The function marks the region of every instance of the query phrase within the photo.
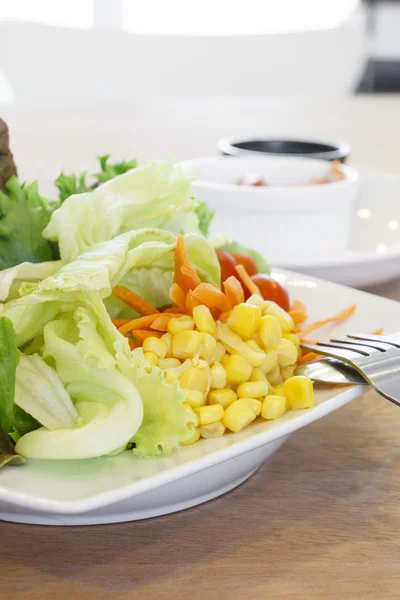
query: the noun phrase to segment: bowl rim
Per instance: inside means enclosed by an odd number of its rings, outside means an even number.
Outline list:
[[[257,195],[266,194],[270,195],[275,194],[283,194],[287,195],[308,193],[325,192],[328,190],[338,190],[348,187],[357,183],[359,179],[359,172],[354,168],[340,163],[339,168],[345,173],[345,179],[333,182],[320,184],[288,185],[254,186],[239,185],[235,183],[227,183],[211,181],[194,176],[192,184],[198,188],[232,193],[233,194],[252,194]],[[180,163],[181,166],[190,171],[207,164],[214,164],[223,161],[236,161],[232,164],[238,164],[242,161],[250,161],[256,157],[246,157],[220,156],[214,156],[185,160]],[[260,152],[256,160],[261,160],[277,162],[304,162],[328,166],[327,161],[306,157],[300,157],[289,155],[262,155]]]
[[[277,136],[268,137],[256,135],[257,136],[233,136],[220,139],[217,144],[218,150],[224,154],[232,157],[273,156],[281,157],[310,158],[325,160],[346,159],[350,153],[350,146],[347,142],[340,140],[334,140],[330,141],[317,138],[305,138],[291,137],[289,138]],[[241,143],[256,142],[292,142],[306,144],[317,144],[323,146],[334,148],[330,150],[315,152],[305,152],[302,154],[296,155],[284,152],[266,152],[259,150],[253,150],[238,148],[237,144]]]

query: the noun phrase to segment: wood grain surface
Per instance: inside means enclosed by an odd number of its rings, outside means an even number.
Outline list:
[[[0,522],[0,598],[6,600],[86,599],[139,600],[167,599],[252,600],[320,600],[398,600],[400,596],[400,413],[398,408],[371,392],[359,400],[294,434],[282,449],[249,480],[232,492],[208,503],[183,512],[145,521],[101,526],[66,528],[31,526]],[[400,299],[400,281],[372,290],[384,296]],[[367,136],[362,128],[349,130],[360,148]],[[390,148],[395,148],[400,160],[399,146],[388,127],[385,132]]]

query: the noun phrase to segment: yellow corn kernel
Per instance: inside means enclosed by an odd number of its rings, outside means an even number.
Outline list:
[[[226,430],[225,425],[220,421],[216,422],[205,425],[201,425],[199,429],[200,429],[200,434],[202,438],[209,439],[217,438],[223,436]]]
[[[207,333],[202,333],[203,339],[201,350],[201,357],[205,360],[210,363],[214,362],[215,358],[216,347],[217,343],[215,339],[211,334]]]
[[[262,349],[256,350],[250,346],[246,343],[242,343],[242,344],[238,350],[238,352],[242,357],[246,359],[249,364],[253,367],[260,367],[265,359],[265,353]]]
[[[200,305],[193,308],[193,317],[194,323],[196,327],[199,331],[203,333],[207,333],[214,336],[216,331],[216,324],[214,319],[208,307],[204,305]]]
[[[275,350],[271,350],[267,352],[266,351],[264,360],[260,367],[261,370],[267,375],[272,369],[277,367],[278,365],[278,360],[277,353]]]
[[[167,383],[172,383],[178,379],[185,371],[193,366],[193,361],[190,359],[188,359],[178,366],[166,370],[164,376]]]
[[[261,414],[262,406],[262,402],[259,400],[255,398],[242,398],[248,405],[254,413],[256,417],[260,415]]]
[[[268,395],[268,384],[266,380],[264,381],[247,382],[245,383],[239,384],[237,388],[237,392],[238,398],[256,398]]]
[[[145,359],[147,363],[153,366],[157,366],[159,361],[159,357],[154,352],[150,351],[147,351],[143,353]]]
[[[226,371],[220,363],[215,363],[211,368],[211,388],[224,388],[227,382]]]
[[[172,356],[172,341],[173,337],[171,333],[167,332],[168,333],[163,334],[160,339],[167,345],[167,352],[166,356],[167,358],[171,358]]]
[[[216,345],[216,349],[214,354],[214,358],[216,362],[221,362],[224,357],[226,353],[226,349],[225,348],[221,342],[217,342]]]
[[[207,400],[210,405],[217,404],[221,405],[225,409],[232,403],[237,400],[237,395],[234,390],[229,389],[226,388],[222,389],[216,389],[210,392],[207,397]]]
[[[261,309],[263,308],[264,302],[263,298],[259,295],[257,294],[253,294],[247,299],[246,303],[254,305],[260,308]]]
[[[174,367],[179,367],[181,364],[180,360],[175,358],[165,358],[159,360],[158,365],[160,369],[165,369],[163,370],[169,369],[176,368]]]
[[[144,352],[152,352],[158,356],[159,358],[163,359],[167,356],[168,347],[166,343],[162,340],[158,338],[154,337],[147,337],[143,342],[142,348]]]
[[[251,339],[249,339],[245,342],[248,347],[255,351],[259,353],[264,353],[262,349],[256,341],[257,340]]]
[[[215,404],[211,405],[208,405],[197,408],[194,409],[198,417],[200,425],[207,425],[221,420],[224,415],[224,411],[223,407],[219,404]]]
[[[252,367],[243,357],[238,354],[234,354],[229,357],[224,366],[228,383],[238,384],[247,381],[250,376],[252,371]]]
[[[267,379],[265,374],[261,369],[260,367],[256,367],[254,368],[253,369],[251,375],[249,379],[250,382],[255,381],[266,381]]]
[[[267,373],[267,378],[271,385],[275,387],[283,384],[283,380],[280,371],[279,365],[277,365]]]
[[[245,400],[237,400],[226,408],[223,418],[223,423],[230,431],[235,432],[239,432],[255,419],[256,417],[255,413],[249,405]]]
[[[296,365],[289,365],[289,366],[281,368],[281,374],[283,381],[285,381],[290,378],[294,376],[295,368],[296,370]]]
[[[195,331],[181,330],[173,337],[172,344],[172,353],[173,357],[183,359],[192,357],[199,352],[203,339],[203,334]]]
[[[197,408],[205,405],[205,395],[200,392],[196,390],[190,390],[186,389],[184,390],[185,396],[185,404],[189,405],[192,409]]]
[[[176,335],[178,333],[182,331],[190,331],[194,329],[194,321],[192,317],[188,315],[179,317],[171,318],[168,323],[168,330],[172,335]]]
[[[182,388],[186,389],[195,390],[200,392],[204,394],[206,391],[209,384],[209,379],[207,373],[203,369],[195,367],[191,367],[182,373],[179,379],[180,384]]]
[[[290,406],[293,410],[314,407],[314,393],[312,381],[308,378],[303,376],[295,376],[286,380],[284,384],[284,389],[286,397]]]
[[[255,350],[246,344],[240,336],[233,331],[226,325],[218,321],[217,324],[217,336],[230,353],[239,353],[244,358],[254,367],[258,366],[264,361],[264,352]]]
[[[281,397],[285,398],[284,386],[282,385],[280,385],[276,387],[275,386],[273,395],[281,396]]]
[[[188,416],[194,427],[197,427],[199,423],[198,424],[198,419],[197,415],[193,409],[188,403],[184,402],[182,406],[184,407],[188,414]]]
[[[297,359],[297,349],[295,345],[290,341],[282,338],[278,345],[276,349],[278,360],[278,364],[282,367],[286,367],[295,363]]]
[[[274,395],[269,395],[265,397],[263,402],[261,414],[264,419],[271,420],[278,418],[284,414],[286,410],[286,400],[282,396]]]
[[[283,337],[288,340],[292,342],[297,348],[300,346],[300,340],[298,335],[294,333],[285,333]]]
[[[220,362],[224,368],[228,362],[230,357],[230,355],[229,353],[225,353],[225,354],[220,361]]]
[[[294,323],[292,317],[277,304],[271,301],[267,301],[264,306],[263,313],[265,315],[271,315],[276,317],[282,329],[283,333],[288,333],[292,331],[294,327]]]
[[[193,431],[191,436],[187,439],[184,441],[180,442],[181,447],[182,446],[185,446],[190,445],[198,441],[200,437],[200,429],[196,427],[193,427]]]
[[[257,306],[251,304],[241,303],[234,307],[226,324],[236,333],[242,337],[250,337],[257,331],[261,318],[261,309]]]
[[[261,341],[263,345],[266,350],[275,350],[277,347],[282,337],[282,328],[278,320],[275,316],[271,315],[266,315],[262,317],[259,328],[259,333]]]

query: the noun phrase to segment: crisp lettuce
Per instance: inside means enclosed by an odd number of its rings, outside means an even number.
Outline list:
[[[5,269],[24,262],[38,263],[44,261],[50,261],[57,258],[57,250],[52,243],[42,237],[42,232],[49,221],[56,204],[49,201],[39,194],[37,182],[30,184],[21,184],[14,175],[6,182],[6,192],[0,191],[0,270]]]
[[[160,228],[174,233],[199,232],[198,219],[194,211],[197,205],[191,194],[190,179],[184,171],[170,163],[155,163],[132,170],[109,181],[88,193],[70,196],[59,209],[54,212],[50,221],[43,233],[45,238],[59,244],[61,258],[65,262],[69,262],[95,244],[109,240],[122,233],[143,228]]]

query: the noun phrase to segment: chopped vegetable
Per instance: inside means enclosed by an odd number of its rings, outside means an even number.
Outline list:
[[[155,308],[153,307],[144,300],[139,296],[133,292],[124,287],[120,286],[116,286],[113,290],[113,295],[120,299],[122,301],[140,314],[145,315],[150,315],[160,312]]]
[[[301,330],[301,336],[302,338],[312,332],[323,327],[328,324],[333,323],[339,323],[343,322],[349,318],[354,312],[357,306],[354,304],[341,311],[335,315],[329,318],[321,320],[316,321],[308,325]]]
[[[246,287],[249,290],[250,294],[254,294],[260,296],[262,296],[260,291],[258,287],[254,281],[250,278],[245,268],[242,264],[238,264],[235,268],[236,271],[243,283]]]
[[[242,286],[239,280],[236,277],[232,276],[227,278],[223,283],[224,290],[230,304],[234,306],[243,302],[244,302],[244,291]]]
[[[194,290],[201,282],[196,270],[190,263],[185,247],[184,237],[180,233],[177,237],[177,242],[174,256],[175,264],[175,268],[174,283],[177,283],[183,291]]]
[[[124,322],[122,326],[118,327],[120,333],[124,335],[132,331],[141,329],[145,329],[151,326],[158,317],[158,311],[153,314],[147,315],[130,321]]]

